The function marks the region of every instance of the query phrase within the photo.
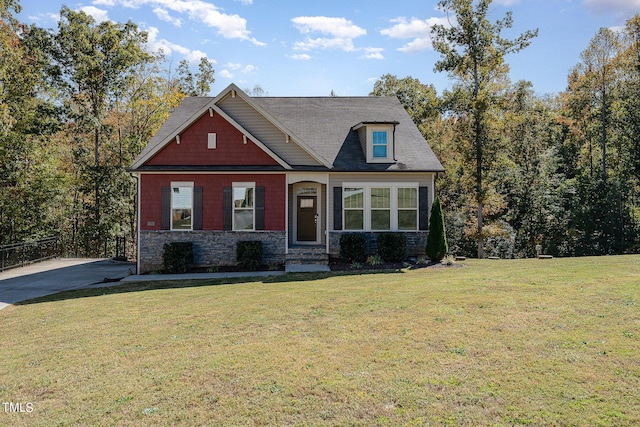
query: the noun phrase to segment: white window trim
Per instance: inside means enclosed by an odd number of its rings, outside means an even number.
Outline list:
[[[232,230],[235,232],[248,232],[255,231],[255,225],[256,221],[255,214],[256,197],[255,182],[233,182],[232,185]],[[236,209],[244,210],[248,210],[248,208],[236,208],[234,205],[234,196],[236,187],[239,188],[252,188],[253,190],[252,216],[253,220],[251,229],[236,229],[236,222],[235,215]]]
[[[393,126],[391,125],[366,125],[367,163],[388,163],[393,162],[394,143]],[[374,157],[373,152],[373,132],[381,132],[383,131],[387,133],[387,157]]]
[[[419,190],[419,184],[416,182],[370,182],[366,183],[358,182],[343,182],[342,186],[343,190],[343,207],[342,211],[343,223],[343,230],[353,232],[373,231],[374,232],[411,232],[419,230],[419,213],[420,209]],[[391,200],[390,207],[390,230],[375,230],[371,228],[371,188],[389,188]],[[344,188],[363,188],[364,192],[364,202],[363,207],[364,213],[363,230],[346,228],[345,211],[350,209],[345,208],[344,203]],[[416,229],[410,229],[400,230],[398,223],[398,210],[411,210],[407,208],[398,209],[398,188],[415,188],[417,193],[416,218]]]
[[[193,231],[194,201],[194,194],[193,190],[194,186],[194,182],[171,182],[171,193],[170,216],[170,227],[171,231],[176,231],[180,232],[187,231]],[[192,188],[191,201],[191,224],[189,229],[183,228],[177,229],[173,227],[173,222],[174,200],[174,188]]]

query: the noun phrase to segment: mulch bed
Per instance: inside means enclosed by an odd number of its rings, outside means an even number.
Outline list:
[[[455,268],[462,267],[462,265],[458,263],[447,264],[438,262],[419,263],[415,261],[397,262],[386,262],[376,265],[371,265],[365,262],[366,263],[353,264],[346,260],[339,258],[330,258],[329,262],[329,266],[332,271],[351,271],[360,270],[364,271],[371,270],[393,270],[408,269],[412,270],[430,268]]]

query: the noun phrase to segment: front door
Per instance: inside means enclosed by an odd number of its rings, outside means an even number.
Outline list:
[[[297,241],[312,242],[317,242],[317,222],[318,218],[317,205],[317,196],[303,195],[297,195]]]

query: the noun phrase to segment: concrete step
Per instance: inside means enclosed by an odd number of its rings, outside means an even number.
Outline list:
[[[314,265],[328,265],[328,256],[326,253],[326,248],[323,246],[299,246],[295,247],[290,247],[286,259],[286,264],[305,265],[303,264]]]

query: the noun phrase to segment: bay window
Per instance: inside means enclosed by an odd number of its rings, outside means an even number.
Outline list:
[[[343,196],[344,200],[343,203],[344,215],[345,229],[350,230],[364,230],[364,188],[360,187],[345,187],[343,191]]]
[[[391,230],[391,188],[371,188],[370,195],[370,204],[371,208],[370,212],[371,216],[371,230]]]
[[[344,220],[344,230],[349,231],[409,231],[418,230],[419,206],[417,183],[394,183],[376,184],[364,183],[360,184],[351,183],[343,185],[342,198],[342,213]],[[428,200],[420,201],[426,205]]]
[[[397,212],[398,218],[398,230],[416,230],[418,222],[418,195],[417,188],[413,187],[409,188],[403,187],[405,188],[398,188],[397,199],[397,204],[398,208]]]

